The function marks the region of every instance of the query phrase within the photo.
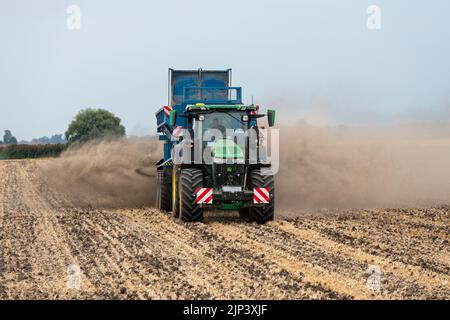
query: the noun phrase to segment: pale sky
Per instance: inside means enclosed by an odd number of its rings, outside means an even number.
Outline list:
[[[129,135],[153,134],[155,126],[154,112],[167,101],[167,69],[233,68],[233,84],[243,87],[245,100],[250,104],[252,96],[262,107],[275,106],[281,119],[304,118],[321,123],[346,124],[386,123],[400,121],[450,121],[450,2],[446,0],[418,1],[396,0],[371,1],[359,0],[314,0],[306,1],[270,0],[187,1],[111,0],[0,0],[0,138],[4,129],[10,129],[19,140],[64,132],[74,115],[81,109],[89,107],[108,109],[121,117]],[[67,15],[66,10],[69,5],[78,5],[81,10],[81,29],[70,31],[66,25]],[[369,30],[366,25],[368,6],[373,4],[381,7],[381,30]]]

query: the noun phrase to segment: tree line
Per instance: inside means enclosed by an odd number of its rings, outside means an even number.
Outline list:
[[[75,117],[69,125],[65,135],[65,139],[60,135],[55,135],[50,138],[46,137],[35,139],[30,143],[22,141],[19,144],[17,140],[12,134],[10,130],[5,130],[2,142],[0,139],[0,159],[14,159],[29,158],[52,157],[58,156],[71,145],[84,143],[90,140],[121,137],[125,135],[125,128],[121,123],[121,119],[109,111],[102,109],[86,109],[80,111]]]
[[[3,142],[0,138],[0,145],[6,145],[27,144],[60,144],[66,143],[66,141],[63,136],[62,134],[57,134],[53,135],[50,137],[45,136],[38,138],[34,138],[30,141],[22,140],[18,142],[17,138],[13,136],[10,130],[4,130],[5,133],[3,137]]]
[[[28,145],[22,144],[10,144],[12,145],[7,145],[0,149],[0,159],[20,159],[33,158],[52,157],[56,157],[60,155],[68,146],[65,144]]]

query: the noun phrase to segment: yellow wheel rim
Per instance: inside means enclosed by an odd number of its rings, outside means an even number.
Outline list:
[[[172,203],[175,208],[176,200],[176,170],[175,166],[173,166],[172,179]]]

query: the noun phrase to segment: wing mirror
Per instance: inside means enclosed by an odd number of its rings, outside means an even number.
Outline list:
[[[275,124],[275,119],[276,111],[272,109],[268,109],[267,112],[268,123],[269,127],[273,127]]]

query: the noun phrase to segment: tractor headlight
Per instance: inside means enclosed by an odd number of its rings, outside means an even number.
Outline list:
[[[199,115],[198,120],[200,121],[204,121],[205,118],[204,115]]]
[[[246,122],[250,119],[249,118],[248,115],[243,115],[242,118],[243,121]]]

